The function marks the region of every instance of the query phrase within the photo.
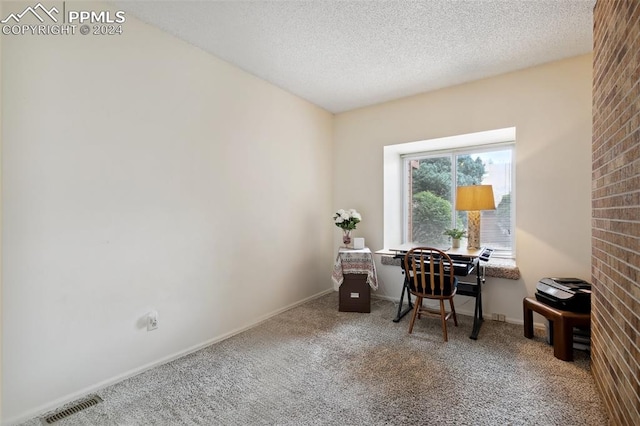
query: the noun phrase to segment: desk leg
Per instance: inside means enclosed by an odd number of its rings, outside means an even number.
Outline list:
[[[482,306],[482,286],[482,279],[480,271],[481,264],[478,259],[477,267],[477,290],[476,301],[474,311],[474,319],[472,331],[469,339],[477,340],[481,325],[483,321]]]
[[[393,320],[393,322],[398,323],[405,315],[413,310],[413,306],[411,300],[411,295],[408,289],[406,279],[406,275],[404,280],[400,299],[396,316]],[[407,299],[407,303],[408,307],[403,311],[402,309],[404,296],[406,293]]]

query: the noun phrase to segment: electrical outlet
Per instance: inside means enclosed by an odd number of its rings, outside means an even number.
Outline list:
[[[506,318],[504,314],[493,313],[492,316],[492,320],[494,321],[505,322],[506,320]]]
[[[158,327],[158,315],[157,311],[152,311],[147,314],[147,331],[151,331],[157,329]]]

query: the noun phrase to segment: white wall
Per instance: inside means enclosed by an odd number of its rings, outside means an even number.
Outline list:
[[[3,317],[2,306],[2,275],[3,277],[2,268],[2,244],[0,244],[0,423],[3,417],[2,400],[3,400],[2,389],[3,376],[2,375],[3,367],[2,352],[2,335],[1,326]],[[0,242],[2,238],[2,185],[2,174],[0,168]],[[0,102],[0,166],[2,163],[2,102]],[[0,83],[2,80],[2,70],[3,66],[2,59],[2,44],[0,39]],[[0,16],[4,16],[3,11],[3,5],[0,1]],[[0,84],[0,101],[2,98],[2,84]]]
[[[363,221],[358,227],[357,235],[366,237],[367,245],[373,250],[382,249],[384,223],[383,174],[383,146],[516,126],[516,240],[517,262],[523,277],[518,281],[489,278],[484,288],[484,314],[502,313],[512,322],[522,321],[522,298],[535,293],[535,284],[544,276],[575,276],[589,280],[590,274],[591,103],[592,56],[585,55],[496,77],[336,115],[334,127],[334,205],[354,207],[363,214]],[[398,267],[384,266],[377,262],[380,287],[377,295],[397,299],[400,295],[402,276]],[[465,296],[458,296],[457,311],[469,314],[473,311],[473,303]]]
[[[331,288],[333,229],[331,219],[332,115],[129,16],[122,36],[2,36],[3,182],[3,298],[2,302],[3,418],[6,423],[30,417],[139,370],[237,331],[289,306]],[[159,312],[160,329],[147,333],[143,316],[153,308]],[[83,3],[82,9],[106,10],[105,4]]]

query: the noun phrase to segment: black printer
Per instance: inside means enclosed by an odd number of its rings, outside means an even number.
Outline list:
[[[578,278],[543,278],[538,282],[535,296],[538,301],[561,310],[579,313],[589,313],[591,308],[591,284]]]

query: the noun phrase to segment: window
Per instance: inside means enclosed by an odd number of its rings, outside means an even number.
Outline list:
[[[491,184],[493,188],[496,210],[481,211],[481,244],[496,249],[494,255],[504,257],[513,257],[514,253],[513,237],[514,229],[513,176],[514,178],[513,143],[476,146],[475,147],[407,154],[403,155],[404,182],[403,187],[404,224],[403,241],[424,243],[436,247],[450,245],[450,238],[444,235],[445,229],[457,227],[467,229],[467,212],[455,210],[455,190],[457,186],[481,184]]]

